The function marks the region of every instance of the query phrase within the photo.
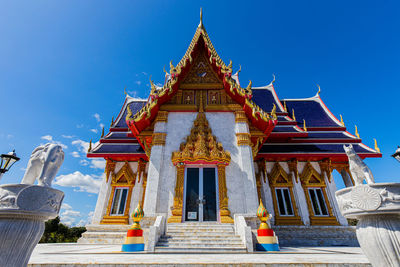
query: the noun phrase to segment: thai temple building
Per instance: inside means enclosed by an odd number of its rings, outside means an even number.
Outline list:
[[[351,144],[362,159],[369,157],[382,157],[376,145],[374,150],[363,144],[357,132],[354,136],[347,131],[343,121],[332,114],[319,95],[302,99],[279,99],[273,81],[266,86],[254,87],[251,82],[243,87],[239,79],[239,72],[233,73],[232,62],[226,65],[217,53],[201,21],[183,58],[175,65],[171,62],[164,84],[160,87],[151,82],[151,91],[147,100],[136,99],[127,95],[118,115],[113,120],[108,133],[102,135],[97,145],[89,148],[88,158],[104,158],[106,162],[105,172],[92,221],[80,242],[110,242],[112,233],[120,233],[121,239],[132,222],[131,214],[140,202],[145,215],[142,225],[147,236],[151,235],[151,226],[158,222],[163,231],[155,238],[148,237],[148,242],[156,242],[155,249],[162,247],[174,248],[174,241],[167,239],[182,230],[197,235],[196,228],[206,232],[208,227],[231,233],[233,245],[229,248],[245,248],[243,234],[238,230],[244,224],[254,232],[257,228],[256,212],[261,200],[272,217],[270,225],[277,234],[281,244],[316,245],[350,245],[355,243],[355,234],[344,217],[340,214],[335,197],[336,185],[331,173],[335,170],[339,172],[346,186],[354,185],[343,144]],[[218,248],[218,239],[214,238],[215,248]],[[186,245],[183,241],[179,241],[181,247]]]

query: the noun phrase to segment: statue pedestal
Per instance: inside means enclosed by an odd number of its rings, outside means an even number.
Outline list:
[[[58,215],[64,195],[64,192],[48,187],[23,184],[0,185],[0,266],[5,267],[13,267],[26,266],[33,250],[43,234],[45,226],[44,221],[54,218]]]
[[[343,189],[336,192],[336,196],[340,210],[344,217],[359,220],[356,231],[358,240],[361,248],[373,266],[380,266],[385,267],[394,266],[400,266],[400,183],[380,183],[378,184],[360,185]]]

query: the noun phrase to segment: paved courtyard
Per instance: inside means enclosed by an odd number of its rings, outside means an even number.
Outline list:
[[[174,254],[176,253],[162,254],[132,253],[119,253],[121,245],[94,245],[61,243],[59,244],[39,244],[35,249],[29,262],[28,266],[32,267],[47,266],[65,267],[76,266],[105,266],[109,267],[126,266],[136,266],[140,265],[145,266],[174,266],[178,265],[203,266],[216,266],[220,265],[227,266],[289,266],[293,267],[308,266],[322,267],[324,266],[335,267],[344,266],[348,267],[353,266],[371,266],[368,260],[364,255],[359,247],[282,247],[280,252],[270,253],[232,254]]]

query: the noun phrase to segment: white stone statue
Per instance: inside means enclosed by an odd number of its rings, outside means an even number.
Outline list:
[[[347,145],[349,146],[344,145],[344,150],[348,157],[350,171],[355,183],[355,186],[360,185],[362,185],[364,180],[369,184],[374,184],[374,178],[371,171],[368,167],[361,159],[356,153],[352,145]]]
[[[23,184],[34,184],[35,180],[38,179],[38,185],[43,186],[51,187],[51,184],[57,173],[59,168],[64,160],[64,153],[61,146],[56,144],[48,143],[34,149],[29,160],[25,174],[21,182]]]

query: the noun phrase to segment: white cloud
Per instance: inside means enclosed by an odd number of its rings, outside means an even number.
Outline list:
[[[71,135],[61,135],[62,137],[67,139],[71,139],[75,136]]]
[[[142,82],[140,81],[135,81],[135,84],[140,85],[141,85]]]
[[[78,128],[83,128],[85,126],[83,124],[79,124],[75,126]]]
[[[104,169],[105,167],[105,163],[107,162],[103,159],[93,159],[92,158],[90,167],[93,168]]]
[[[71,155],[76,158],[79,158],[80,156],[80,155],[77,151],[73,151],[72,153],[71,151]]]
[[[102,123],[99,124],[100,128],[103,128],[105,125]]]
[[[14,137],[12,134],[8,134],[7,137],[7,139],[10,139]]]
[[[58,141],[54,140],[52,136],[50,135],[44,135],[46,136],[42,136],[41,139],[44,140],[48,141],[50,143],[56,144],[60,145],[63,149],[67,149],[69,147],[64,144]]]
[[[75,224],[76,220],[83,216],[81,215],[82,214],[78,211],[73,210],[71,206],[67,204],[66,205],[65,211],[60,214],[60,218],[61,222],[69,226],[73,226]],[[63,206],[62,207],[63,209]]]
[[[71,142],[72,145],[76,145],[80,151],[81,152],[85,154],[87,153],[89,146],[89,142],[84,141],[79,139],[75,140]],[[94,143],[92,143],[92,148],[96,147],[98,144],[98,142]]]
[[[83,166],[86,166],[90,164],[89,161],[85,160],[87,159],[83,159],[81,160],[80,160],[79,164]]]
[[[145,72],[142,72],[143,75],[149,75]]]
[[[95,175],[85,175],[78,171],[69,174],[57,176],[54,183],[55,184],[66,187],[71,187],[78,188],[78,190],[76,191],[83,192],[93,193],[97,194],[99,191],[102,179]]]
[[[64,203],[61,205],[61,209],[70,210],[72,210],[72,206],[68,205],[70,204]]]
[[[46,136],[42,136],[41,139],[46,140],[50,142],[54,141],[53,140],[53,137],[50,135],[44,135]]]
[[[98,133],[98,130],[96,129],[90,129],[90,131],[92,131],[94,133]]]
[[[95,121],[100,122],[101,119],[99,114],[97,113],[96,113],[92,116],[97,120]]]

